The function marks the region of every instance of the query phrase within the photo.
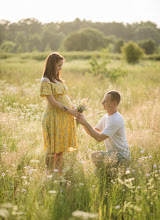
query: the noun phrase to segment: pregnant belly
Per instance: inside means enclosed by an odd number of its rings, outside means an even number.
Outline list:
[[[72,108],[73,108],[73,105],[68,95],[55,95],[55,99],[62,104],[67,107]],[[48,108],[50,106],[49,102],[48,104]]]

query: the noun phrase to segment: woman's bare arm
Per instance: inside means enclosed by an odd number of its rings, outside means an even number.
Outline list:
[[[46,95],[46,97],[50,105],[53,106],[53,107],[58,109],[69,113],[75,117],[81,116],[80,115],[80,114],[76,109],[72,109],[65,106],[56,100],[53,95]]]

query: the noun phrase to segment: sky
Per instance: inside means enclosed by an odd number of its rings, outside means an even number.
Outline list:
[[[0,0],[0,20],[7,20],[11,22],[17,22],[22,19],[29,18],[34,18],[38,19],[41,23],[57,22],[61,22],[74,21],[76,18],[88,20],[95,22],[97,21],[102,22],[116,22],[131,23],[144,21],[150,21],[156,23],[159,28],[160,26],[160,0],[42,0]]]

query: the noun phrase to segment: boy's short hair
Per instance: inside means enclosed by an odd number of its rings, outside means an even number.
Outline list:
[[[116,90],[112,90],[108,92],[105,94],[110,94],[111,95],[111,99],[112,103],[114,101],[116,101],[118,106],[119,102],[120,104],[121,97],[119,93],[119,92],[116,91]]]

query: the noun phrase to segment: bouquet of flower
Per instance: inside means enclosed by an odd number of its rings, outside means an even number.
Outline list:
[[[77,107],[78,112],[82,113],[86,110],[87,110],[86,106],[85,106],[81,104],[80,103]]]
[[[83,104],[87,99],[81,99],[83,100],[79,100],[76,105],[77,106],[75,106],[78,111],[78,112],[83,113],[86,109],[87,111],[87,107]],[[77,126],[79,124],[77,121]]]

